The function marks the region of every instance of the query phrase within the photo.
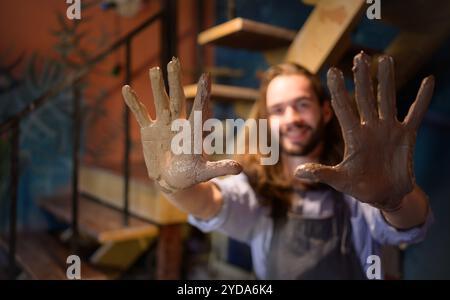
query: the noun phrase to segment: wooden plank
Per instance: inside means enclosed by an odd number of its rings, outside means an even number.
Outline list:
[[[359,20],[365,5],[365,0],[323,0],[318,2],[311,14],[295,38],[286,55],[285,61],[297,63],[305,67],[313,73],[317,73],[326,64],[332,64],[336,63],[347,49],[349,45],[349,34]]]
[[[40,232],[31,232],[27,233],[20,233],[17,237],[17,247],[16,260],[19,265],[32,279],[39,280],[67,280],[66,272],[68,265],[66,262],[68,256],[74,254],[70,249],[48,234]],[[81,279],[108,279],[107,274],[102,272],[83,260],[81,263]],[[3,237],[0,241],[1,246],[8,250],[8,243]]]
[[[211,84],[211,99],[219,101],[228,101],[233,100],[254,101],[258,100],[259,96],[259,91],[255,89],[242,87],[224,85],[220,84]],[[197,91],[197,84],[192,84],[184,87],[184,92],[187,99],[194,99]]]
[[[145,178],[139,179],[133,177],[130,181],[129,200],[130,212],[135,215],[159,224],[171,224],[184,223],[187,219],[187,215],[172,204],[163,196],[149,179],[146,175]],[[110,169],[82,165],[79,171],[79,186],[80,190],[114,207],[121,209],[123,208],[123,178],[119,172],[119,167]],[[140,169],[145,169],[145,163],[141,162],[143,167]]]
[[[156,273],[157,279],[162,280],[175,280],[180,279],[181,275],[182,256],[183,252],[182,235],[182,225],[166,225],[161,227],[161,233],[158,241],[157,250],[157,269]]]
[[[126,270],[133,265],[136,261],[148,248],[152,239],[147,238],[145,239],[137,239],[118,242],[110,242],[103,244],[100,248],[95,251],[90,260],[93,265],[121,270]]]
[[[241,18],[236,18],[225,23],[213,27],[201,33],[198,37],[198,44],[203,45],[213,43],[216,45],[249,50],[260,51],[277,48],[289,45],[293,40],[296,34],[295,31],[263,23]]]
[[[92,238],[101,243],[116,241],[123,241],[142,238],[147,238],[154,237],[158,234],[158,230],[157,226],[145,222],[135,217],[130,216],[129,222],[129,226],[125,226],[123,215],[121,211],[106,206],[81,196],[79,200],[79,228],[80,232]],[[71,210],[71,199],[69,195],[63,194],[43,199],[40,203],[43,208],[63,222],[70,223],[72,219]]]

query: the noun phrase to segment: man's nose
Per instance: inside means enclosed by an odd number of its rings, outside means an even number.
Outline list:
[[[296,110],[291,106],[288,106],[285,110],[284,115],[284,119],[285,123],[298,122],[302,120],[302,115]]]

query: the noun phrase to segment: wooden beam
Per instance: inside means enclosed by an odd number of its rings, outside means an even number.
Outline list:
[[[349,46],[349,36],[350,32],[358,22],[363,11],[365,4],[365,0],[323,0],[318,2],[311,14],[295,38],[289,49],[285,58],[285,61],[297,63],[305,67],[313,73],[317,73],[326,64],[333,64],[337,62]]]
[[[293,40],[296,34],[294,30],[287,29],[268,24],[263,23],[241,18],[236,18],[224,23],[213,27],[201,33],[198,37],[198,43],[201,45],[209,44],[213,43],[214,45],[259,51],[277,48],[289,45]]]
[[[174,280],[181,279],[181,270],[183,249],[182,236],[182,225],[178,224],[179,225],[167,225],[161,226],[161,233],[158,240],[157,251],[157,279],[162,280]]]
[[[91,257],[90,262],[94,265],[102,267],[113,268],[119,270],[126,270],[133,265],[136,261],[149,247],[151,239],[147,238],[145,239],[136,239],[118,242],[109,242],[103,245],[98,249],[95,252]]]
[[[211,86],[211,100],[228,101],[233,100],[256,101],[259,97],[259,91],[255,89],[242,87],[224,85],[220,84],[214,84],[214,82]],[[184,87],[184,92],[187,99],[191,99],[195,97],[197,90],[197,84],[193,84]]]

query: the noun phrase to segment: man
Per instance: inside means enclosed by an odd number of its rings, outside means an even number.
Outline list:
[[[355,95],[356,105],[346,92],[342,73],[333,67],[327,74],[332,101],[326,99],[317,79],[304,69],[293,64],[283,64],[272,68],[267,72],[261,88],[262,98],[257,105],[257,118],[268,118],[270,124],[279,123],[281,156],[279,162],[273,166],[261,166],[257,155],[246,155],[240,164],[232,160],[209,162],[202,155],[188,154],[174,155],[170,150],[170,142],[175,133],[170,131],[170,121],[185,117],[185,100],[181,84],[179,62],[174,58],[168,65],[170,100],[166,93],[160,70],[154,67],[150,73],[157,117],[156,121],[151,120],[144,106],[128,85],[123,88],[124,98],[140,124],[144,155],[149,175],[173,203],[190,214],[189,222],[205,231],[218,230],[250,245],[256,276],[261,279],[364,279],[368,256],[379,254],[380,244],[412,243],[423,239],[431,214],[427,198],[415,183],[412,164],[416,132],[430,102],[434,85],[433,77],[424,78],[416,99],[404,121],[398,122],[396,115],[394,72],[392,58],[384,56],[379,59],[377,98],[374,93],[370,73],[369,57],[362,53],[354,58]],[[210,89],[209,77],[201,76],[192,111],[205,111]],[[340,123],[345,149],[343,157],[339,148],[340,135],[336,133],[335,113]],[[215,178],[224,175],[236,175],[221,179]],[[193,122],[193,112],[188,119]]]

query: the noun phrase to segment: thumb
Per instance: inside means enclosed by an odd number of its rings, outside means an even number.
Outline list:
[[[222,160],[214,162],[207,161],[199,167],[198,172],[195,179],[199,182],[204,182],[209,180],[213,178],[228,175],[234,175],[239,174],[242,170],[242,166],[237,162],[233,160],[225,159],[227,160]]]
[[[305,179],[309,181],[326,183],[331,186],[335,186],[337,182],[338,176],[338,172],[336,167],[326,166],[321,164],[313,163],[308,163],[300,165],[295,169],[294,176],[300,179]]]

